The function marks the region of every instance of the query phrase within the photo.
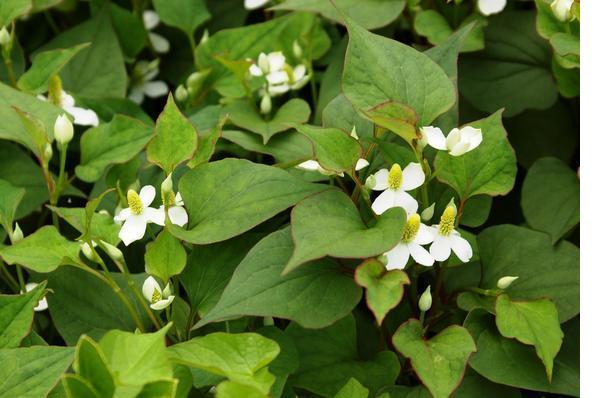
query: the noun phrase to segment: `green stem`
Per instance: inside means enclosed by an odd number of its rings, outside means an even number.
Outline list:
[[[487,296],[495,297],[502,293],[502,291],[501,290],[491,289],[483,289],[475,287],[465,289],[468,291]]]
[[[188,32],[187,36],[190,46],[193,58],[195,55],[195,50],[196,46],[195,39],[193,33]]]
[[[3,262],[0,262],[0,269],[1,273],[0,274],[4,280],[13,290],[13,291],[18,293],[20,290],[19,284],[10,273]]]
[[[12,61],[11,57],[9,53],[3,49],[2,50],[2,55],[4,63],[6,67],[8,77],[10,82],[12,86],[16,88],[17,86],[17,82],[16,75],[15,75]]]
[[[313,66],[312,59],[308,64],[308,72],[310,76],[311,96],[313,104],[314,109],[316,109],[318,100],[316,82]]]

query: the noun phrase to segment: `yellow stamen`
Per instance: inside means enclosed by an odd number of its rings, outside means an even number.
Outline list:
[[[402,242],[407,243],[412,242],[415,238],[419,230],[420,226],[420,217],[418,214],[414,214],[409,217],[405,225],[401,240]]]
[[[48,85],[48,100],[55,105],[61,107],[62,105],[62,81],[58,75],[52,75],[49,80]]]
[[[155,288],[152,294],[151,303],[153,304],[161,300],[162,299],[162,295],[160,291],[159,290]]]
[[[143,211],[143,204],[139,196],[135,191],[131,190],[130,189],[127,193],[127,197],[128,205],[130,210],[133,215],[140,215]]]
[[[402,181],[402,170],[400,166],[396,163],[391,168],[388,175],[388,184],[389,188],[393,190],[397,190],[401,187]]]
[[[454,229],[454,224],[457,212],[455,205],[448,205],[444,211],[440,219],[439,228],[439,233],[444,236],[449,236]]]

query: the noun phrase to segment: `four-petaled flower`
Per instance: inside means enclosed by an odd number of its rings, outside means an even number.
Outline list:
[[[433,242],[430,247],[429,251],[436,261],[445,261],[450,257],[451,251],[455,253],[458,258],[463,262],[468,262],[471,258],[473,254],[472,248],[467,240],[461,237],[459,232],[455,230],[454,224],[457,212],[455,205],[451,202],[443,212],[438,225],[434,225],[430,228],[434,234]]]
[[[141,239],[145,233],[147,223],[152,222],[160,225],[164,225],[165,217],[164,212],[156,208],[149,207],[155,197],[156,193],[154,186],[147,185],[142,188],[139,194],[130,189],[127,193],[128,208],[121,210],[113,219],[118,222],[124,222],[119,233],[119,237],[123,242],[127,246],[134,241]]]
[[[170,285],[168,283],[165,288],[162,290],[159,284],[152,276],[149,276],[144,282],[142,289],[143,296],[150,302],[150,307],[154,310],[158,311],[164,309],[170,305],[176,297],[171,293]]]
[[[135,66],[131,78],[132,81],[130,91],[128,98],[137,104],[141,104],[145,96],[152,98],[157,98],[168,94],[169,90],[168,86],[165,82],[158,80],[152,80],[159,74],[158,64],[158,60],[151,61],[153,62],[143,61],[138,62]]]
[[[423,135],[421,145],[425,145],[428,144],[439,150],[449,151],[449,154],[453,156],[460,156],[478,147],[481,143],[483,138],[481,129],[476,128],[469,126],[465,126],[461,128],[455,128],[451,130],[447,137],[445,138],[440,128],[431,126],[421,127],[421,132]]]
[[[165,203],[167,206],[167,211],[169,219],[171,223],[180,226],[184,226],[188,221],[188,215],[184,207],[184,202],[182,198],[180,193],[174,194],[173,191],[168,191],[170,192],[163,193],[163,204],[158,209],[164,214]],[[164,222],[161,224],[164,225]]]
[[[73,117],[73,123],[78,125],[85,126],[94,126],[94,127],[99,125],[99,119],[96,113],[92,110],[79,107],[75,106],[75,99],[70,95],[63,90],[61,90],[60,93],[59,106]],[[44,101],[47,101],[47,98],[43,95],[39,94],[37,98]]]
[[[392,249],[384,254],[387,260],[386,267],[388,270],[399,269],[404,269],[408,261],[410,256],[418,263],[427,266],[433,265],[434,259],[432,256],[423,246],[432,242],[434,237],[432,232],[429,227],[420,222],[420,217],[417,213],[408,217],[400,242]]]
[[[402,207],[409,215],[417,212],[418,208],[418,202],[410,195],[406,191],[412,190],[422,185],[426,179],[420,163],[409,163],[403,171],[397,163],[393,165],[390,170],[382,169],[375,173],[375,184],[372,190],[383,191],[375,200],[372,205],[372,209],[376,214],[380,215],[390,208],[395,207]]]

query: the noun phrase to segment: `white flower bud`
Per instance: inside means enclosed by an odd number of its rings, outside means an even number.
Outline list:
[[[58,116],[55,122],[54,127],[54,136],[57,142],[62,145],[67,145],[72,139],[74,135],[74,130],[73,125],[70,120],[66,114],[63,114]]]
[[[15,225],[12,236],[12,242],[13,244],[23,239],[24,236],[22,231],[18,223],[15,223]]]
[[[173,188],[172,177],[172,173],[169,173],[169,174],[164,180],[161,185],[161,191],[163,194],[172,192]]]
[[[366,180],[364,186],[366,188],[370,190],[372,190],[376,185],[376,179],[374,175],[369,175]]]
[[[2,29],[0,31],[0,46],[4,47],[10,44],[11,40],[11,38],[10,34],[6,28],[7,27],[2,27]]]
[[[98,262],[98,257],[96,253],[92,249],[87,242],[82,242],[80,246],[80,249],[86,258],[93,262]],[[92,245],[95,247],[96,246],[95,242],[92,241]]]
[[[121,261],[124,259],[122,251],[115,246],[104,241],[100,241],[101,244],[106,253],[110,256],[112,260],[117,261]]]
[[[356,131],[356,127],[354,125],[351,131],[351,137],[357,140],[359,139],[359,138]]]
[[[271,98],[268,94],[265,94],[262,98],[260,102],[260,112],[263,114],[267,114],[271,111],[272,107],[272,103]]]
[[[208,40],[210,36],[208,30],[209,29],[205,29],[202,36],[200,41],[200,45],[201,45],[205,44]]]
[[[498,280],[497,285],[498,288],[503,290],[508,288],[513,282],[519,278],[518,276],[506,276],[502,277]]]
[[[556,18],[560,21],[565,22],[571,18],[571,8],[574,0],[554,0],[551,4],[551,8]]]
[[[298,59],[301,59],[303,54],[303,51],[297,40],[294,40],[293,45],[293,52],[294,56]]]
[[[179,85],[176,89],[175,94],[175,98],[179,103],[187,101],[189,95],[188,91],[183,85]]]
[[[48,163],[52,157],[53,155],[53,151],[52,147],[50,143],[46,143],[45,147],[44,148],[43,158],[46,164],[47,163]]]
[[[418,305],[420,310],[424,312],[428,311],[431,307],[432,303],[432,296],[430,291],[430,287],[429,285],[419,299]]]
[[[421,220],[425,221],[429,221],[433,217],[435,209],[435,203],[434,203],[422,211],[421,216]]]
[[[186,84],[189,90],[195,91],[195,90],[199,89],[203,82],[206,76],[206,74],[199,72],[192,72],[194,73],[190,74],[186,81]]]

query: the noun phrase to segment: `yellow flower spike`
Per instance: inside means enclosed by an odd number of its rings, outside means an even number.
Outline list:
[[[419,230],[420,226],[420,217],[418,214],[414,214],[409,216],[405,225],[401,240],[402,242],[407,243],[412,242],[415,238]]]
[[[391,168],[388,175],[388,184],[389,188],[393,190],[397,190],[401,188],[403,176],[401,167],[396,163],[395,163]]]
[[[130,189],[127,193],[127,197],[128,205],[130,210],[133,215],[140,215],[143,211],[144,206],[139,196],[135,191]]]
[[[444,236],[449,236],[454,229],[454,225],[457,212],[457,209],[452,201],[446,208],[443,213],[440,219],[439,228],[439,233]]]

